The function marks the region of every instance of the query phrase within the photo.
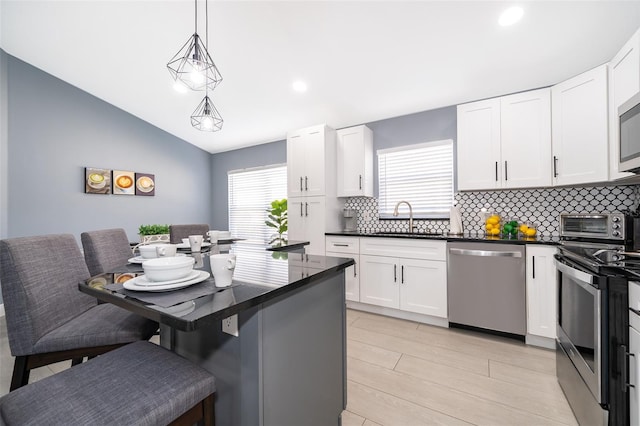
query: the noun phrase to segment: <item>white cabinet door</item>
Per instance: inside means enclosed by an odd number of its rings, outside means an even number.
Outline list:
[[[447,318],[447,293],[446,262],[409,259],[400,259],[400,309],[413,312],[445,318]]]
[[[551,157],[551,112],[550,89],[546,88],[511,95],[500,98],[501,106],[500,118],[501,148],[502,188],[508,188],[539,187],[550,186],[552,182]]]
[[[305,151],[304,155],[305,161],[304,188],[304,194],[308,196],[314,196],[325,195],[325,133],[323,128],[317,126],[306,131],[304,135],[305,141]]]
[[[360,259],[358,255],[328,251],[327,250],[326,256],[334,257],[351,258],[355,261],[355,264],[345,269],[345,295],[347,300],[359,302],[360,300],[360,279],[359,274],[360,264]]]
[[[500,161],[500,98],[495,98],[461,105],[457,106],[457,184],[459,190],[495,189],[500,187],[500,183],[502,179],[502,169],[499,165]]]
[[[337,197],[362,196],[373,197],[373,161],[372,132],[367,126],[358,126],[337,131]]]
[[[629,383],[634,386],[629,388],[629,396],[630,404],[629,408],[630,414],[630,425],[636,425],[640,424],[640,334],[634,327],[629,327],[629,352],[635,356],[629,356]]]
[[[288,197],[300,196],[304,195],[305,158],[305,141],[302,132],[297,132],[295,133],[290,133],[287,138],[287,189]]]
[[[397,259],[379,256],[360,255],[361,266],[360,271],[360,302],[386,307],[399,309],[399,292],[398,288],[399,282],[399,275]]]
[[[555,247],[533,244],[527,244],[526,249],[526,269],[527,273],[526,282],[527,304],[527,333],[533,335],[556,339],[556,311],[557,307],[556,282],[556,271],[554,263],[554,255],[557,251]]]
[[[552,87],[552,138],[553,164],[553,184],[558,185],[567,185],[608,181],[608,158],[609,142],[608,127],[607,66],[603,65]]]
[[[307,241],[307,236],[305,224],[304,207],[305,197],[298,197],[288,199],[288,210],[287,214],[288,218],[288,230],[287,235],[289,240]]]
[[[321,255],[325,255],[325,219],[326,215],[325,202],[325,197],[305,197],[303,210],[304,216],[304,224],[306,239],[311,243],[305,247],[305,252],[309,254]]]
[[[640,29],[627,42],[614,57],[609,64],[610,68],[609,91],[610,106],[609,110],[610,168],[609,179],[612,180],[633,175],[630,173],[618,171],[619,151],[619,129],[618,108],[634,95],[640,92]]]

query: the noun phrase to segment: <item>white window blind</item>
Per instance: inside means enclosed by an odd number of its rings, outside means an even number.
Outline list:
[[[275,230],[265,225],[268,215],[266,211],[273,200],[287,198],[286,165],[275,165],[259,168],[228,171],[228,204],[229,230],[234,237],[255,241],[263,246],[269,242]]]
[[[453,140],[444,140],[388,149],[378,150],[379,208],[380,217],[386,218],[393,217],[393,212],[397,203],[402,200],[408,201],[412,205],[414,218],[443,218],[448,217],[453,201],[454,192],[453,173]],[[402,206],[402,215],[406,214],[406,206]]]

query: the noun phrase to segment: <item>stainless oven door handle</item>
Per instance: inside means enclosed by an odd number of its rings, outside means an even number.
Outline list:
[[[572,268],[559,261],[556,258],[555,263],[556,267],[559,271],[576,280],[580,286],[593,293],[597,290],[591,286],[586,284],[594,284],[594,276],[585,272]]]
[[[518,258],[522,257],[522,253],[518,251],[501,251],[479,250],[472,250],[466,249],[450,248],[448,253],[452,254],[468,256],[482,256],[505,257],[511,257]]]

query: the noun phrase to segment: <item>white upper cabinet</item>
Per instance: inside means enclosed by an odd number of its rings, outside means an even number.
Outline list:
[[[546,186],[551,186],[551,113],[550,88],[529,91],[507,96],[501,98],[501,156],[503,171],[503,188],[516,188]]]
[[[501,168],[498,167],[500,160],[500,98],[495,98],[461,105],[457,106],[457,179],[458,189],[463,190],[493,189],[501,187]]]
[[[609,162],[609,179],[614,180],[624,177],[631,176],[631,173],[621,172],[618,171],[619,152],[619,129],[618,108],[626,101],[636,94],[640,92],[640,31],[639,29],[614,57],[609,64],[610,73],[609,86]]]
[[[549,89],[540,89],[497,98],[457,106],[458,115],[457,120],[458,129],[457,138],[458,190],[470,190],[551,186],[551,109]]]
[[[337,197],[363,196],[373,197],[373,148],[372,131],[367,127],[363,125],[354,127],[343,129],[337,131]]]
[[[329,139],[334,138],[333,130],[323,125],[319,125],[288,133],[287,141],[287,163],[288,197],[326,195],[328,175],[325,170],[325,165],[334,164],[335,148],[331,150],[332,143]]]
[[[603,65],[552,87],[552,141],[553,163],[553,185],[568,185],[607,181],[609,168],[608,155],[609,148],[607,94],[607,65]]]

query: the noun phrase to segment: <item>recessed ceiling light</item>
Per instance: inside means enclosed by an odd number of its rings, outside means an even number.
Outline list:
[[[292,87],[294,91],[302,93],[307,91],[307,86],[305,82],[298,80],[299,81],[295,81],[292,85]]]
[[[522,8],[517,6],[506,9],[500,16],[499,21],[500,26],[509,26],[514,24],[519,21],[522,17],[524,12]]]

